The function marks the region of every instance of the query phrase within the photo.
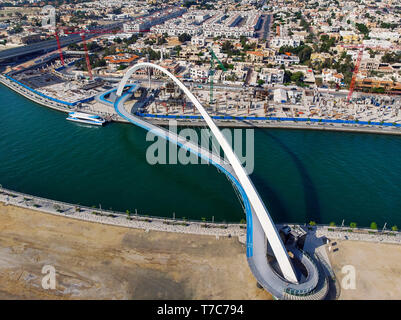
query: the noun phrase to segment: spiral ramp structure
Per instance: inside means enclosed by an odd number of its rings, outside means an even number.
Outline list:
[[[276,299],[293,300],[320,300],[325,298],[329,289],[329,283],[327,274],[318,256],[312,256],[293,245],[285,246],[271,217],[255,187],[228,143],[205,109],[185,85],[167,70],[153,63],[144,62],[139,63],[128,69],[116,90],[116,100],[112,102],[117,113],[126,120],[189,151],[213,165],[226,175],[242,199],[247,221],[246,252],[248,264],[258,284],[273,295]],[[185,94],[198,110],[225,153],[225,159],[207,149],[191,142],[175,133],[147,121],[125,110],[124,103],[131,97],[133,86],[128,90],[124,90],[131,75],[137,70],[143,68],[152,68],[157,69],[169,77]]]

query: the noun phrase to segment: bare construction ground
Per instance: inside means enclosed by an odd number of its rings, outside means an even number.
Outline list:
[[[138,230],[79,221],[11,206],[6,206],[0,203],[0,299],[272,299],[268,293],[256,287],[256,282],[247,265],[245,247],[235,238],[222,238],[218,239],[214,237]],[[50,264],[56,268],[56,290],[42,289],[42,267]]]
[[[356,289],[341,289],[340,299],[364,300],[369,299],[381,299],[385,300],[394,299],[401,299],[401,246],[393,244],[377,243],[357,241],[338,240],[331,240],[337,244],[333,246],[328,254],[334,271],[338,279],[341,283],[347,273],[342,273],[342,267],[349,265],[354,266],[356,274]],[[332,250],[338,248],[337,252]]]

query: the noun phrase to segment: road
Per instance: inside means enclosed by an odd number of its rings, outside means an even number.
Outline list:
[[[5,50],[0,52],[0,62],[4,62],[4,61],[12,59],[16,59],[20,57],[32,54],[41,53],[46,53],[57,49],[57,40],[46,40],[40,42],[25,46],[21,47],[13,48]],[[60,37],[60,43],[62,47],[68,46],[69,44],[76,43],[82,41],[80,35],[76,34],[64,37]]]
[[[256,31],[256,34],[259,39],[268,39],[269,35],[271,18],[271,17],[270,13],[269,15],[263,15],[262,17],[263,21],[262,25],[258,31]]]
[[[57,42],[54,38],[53,40],[48,40],[42,41],[25,46],[4,50],[0,52],[0,62],[4,62],[7,60],[15,60],[19,58],[27,55],[31,55],[43,53],[47,53],[57,49]],[[74,43],[78,43],[82,41],[81,35],[77,34],[72,34],[64,37],[60,37],[60,43],[61,47],[64,47]],[[86,34],[86,38],[89,39],[99,35],[97,34]],[[105,26],[99,29],[105,29],[109,26]],[[117,24],[113,24],[113,27],[117,27]],[[120,24],[122,25],[122,21]]]

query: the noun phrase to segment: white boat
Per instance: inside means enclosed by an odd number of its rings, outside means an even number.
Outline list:
[[[66,119],[71,121],[83,123],[96,125],[101,126],[107,121],[101,117],[97,115],[88,114],[84,113],[76,112],[71,112],[67,115],[69,116]]]

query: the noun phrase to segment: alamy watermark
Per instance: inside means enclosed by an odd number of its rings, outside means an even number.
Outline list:
[[[42,288],[46,290],[50,289],[52,290],[56,289],[56,270],[54,266],[50,265],[44,265],[42,269],[42,274],[46,274],[45,275],[42,279]]]
[[[56,9],[51,5],[47,5],[43,7],[41,11],[42,19],[42,26],[43,28],[54,29],[56,28]]]
[[[355,290],[356,288],[356,271],[354,266],[352,265],[344,265],[341,270],[342,274],[345,274],[341,281],[341,285],[342,289],[347,290]]]
[[[159,128],[151,130],[147,133],[146,140],[154,142],[147,148],[146,155],[147,162],[152,165],[159,164],[175,164],[179,163],[184,165],[191,164],[209,164],[211,160],[219,165],[224,165],[228,160],[220,145],[210,129],[204,128],[187,128],[181,129],[178,133],[177,120],[169,120],[168,133]],[[236,155],[242,165],[248,174],[252,173],[254,169],[254,129],[230,129],[226,128],[221,130],[226,140]]]

